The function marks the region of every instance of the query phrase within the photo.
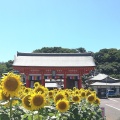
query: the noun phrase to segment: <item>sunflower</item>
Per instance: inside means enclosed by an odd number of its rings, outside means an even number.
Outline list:
[[[32,110],[29,100],[29,99],[31,95],[27,95],[23,97],[22,100],[22,106],[28,110]]]
[[[2,89],[1,82],[0,80],[0,89]]]
[[[69,108],[69,101],[65,99],[61,99],[63,100],[59,100],[56,104],[56,109],[61,112],[66,112]]]
[[[39,86],[41,84],[39,82],[35,82],[34,85],[35,88]]]
[[[54,88],[55,89],[53,89],[55,93],[56,91],[56,94],[58,89]]]
[[[19,94],[19,98],[21,99],[25,97],[27,95],[25,94]]]
[[[46,98],[45,98],[44,94],[38,93],[33,93],[35,94],[31,95],[29,102],[30,100],[30,104],[33,110],[37,110],[45,106],[46,102]]]
[[[75,92],[75,94],[79,94],[80,93],[78,89],[76,89]]]
[[[51,90],[55,93],[53,94],[57,94],[58,93],[58,89],[53,88],[55,89]]]
[[[90,90],[86,90],[85,93],[86,97],[91,94],[91,91]]]
[[[21,87],[21,91],[24,91],[26,87],[22,85]]]
[[[96,91],[92,91],[92,93],[96,94]]]
[[[50,106],[51,104],[49,97],[48,99],[47,97],[46,101],[45,106]]]
[[[62,99],[66,99],[66,95],[64,93],[60,92],[56,94],[54,98],[54,102],[57,103],[57,101]]]
[[[68,99],[70,97],[70,93],[68,91],[64,91],[65,94]]]
[[[81,97],[84,98],[85,98],[85,91],[83,89],[81,92]]]
[[[49,98],[53,98],[54,96],[54,92],[55,91],[52,90],[48,91],[48,96]]]
[[[76,103],[79,103],[80,101],[80,96],[77,94],[72,96],[72,101]]]
[[[6,96],[3,92],[4,91],[0,90],[0,100],[10,100],[10,96]]]
[[[43,86],[44,92],[43,93],[46,97],[48,95],[49,89]]]
[[[96,99],[94,103],[98,105],[100,104],[100,100],[97,96]]]
[[[10,95],[11,97],[16,96],[21,87],[22,83],[20,80],[21,80],[20,75],[19,75],[12,73],[8,73],[6,77],[5,75],[2,79],[2,83],[0,84],[2,84],[2,88],[5,95],[8,96]]]
[[[24,91],[24,94],[28,94],[31,93],[32,89],[31,88],[27,88],[25,87],[23,91]]]
[[[39,93],[44,93],[46,89],[42,86],[38,85],[40,86],[38,86],[34,88],[34,92],[36,93],[41,92]]]
[[[73,87],[73,91],[77,90],[77,88],[75,87]]]
[[[95,94],[91,94],[87,97],[87,101],[90,103],[94,103],[96,99],[96,95]]]

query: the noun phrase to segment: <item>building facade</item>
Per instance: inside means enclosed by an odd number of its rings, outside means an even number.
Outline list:
[[[118,79],[113,78],[108,75],[99,73],[98,75],[94,76],[88,80],[89,83],[91,87],[95,88],[94,89],[97,93],[99,97],[106,96],[107,91],[109,90],[113,90],[116,96],[119,96],[120,94],[120,80]]]
[[[14,70],[19,71],[19,73],[23,74],[25,85],[26,83],[26,87],[33,87],[34,82],[40,82],[43,86],[47,87],[56,88],[64,88],[64,89],[68,88],[72,89],[74,87],[81,88],[82,86],[82,81],[81,77],[84,76],[82,75],[88,73],[95,68],[95,64],[94,59],[91,53],[23,53],[17,52],[17,54],[14,59],[13,66]]]

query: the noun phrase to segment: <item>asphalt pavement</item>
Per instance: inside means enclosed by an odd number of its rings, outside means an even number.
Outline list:
[[[100,98],[101,102],[100,106],[105,109],[103,109],[104,111],[104,113],[106,117],[106,120],[120,120],[120,98],[110,98],[106,99],[101,99]]]

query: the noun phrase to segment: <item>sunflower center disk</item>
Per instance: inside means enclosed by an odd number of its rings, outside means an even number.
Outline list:
[[[43,89],[38,87],[39,88],[36,88],[35,92],[39,92],[43,93],[45,91]]]
[[[79,101],[79,99],[76,95],[75,97],[73,97],[74,102],[75,101]]]
[[[60,104],[59,102],[59,108],[61,109],[65,109],[66,107],[66,103],[65,102],[61,102]]]
[[[56,101],[57,101],[64,98],[62,95],[58,95],[57,97],[56,95]]]
[[[44,97],[36,96],[33,101],[34,105],[38,106],[42,105],[44,101],[43,98]]]
[[[11,91],[15,91],[16,90],[18,86],[18,82],[15,80],[17,79],[11,78],[8,80],[7,80],[5,85],[7,89],[7,90]]]
[[[91,95],[88,99],[89,101],[93,101],[94,99],[93,95],[92,97]]]

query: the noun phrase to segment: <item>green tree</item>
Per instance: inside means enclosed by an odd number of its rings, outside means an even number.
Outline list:
[[[80,53],[85,53],[86,51],[86,49],[82,47],[75,49]]]
[[[111,76],[115,76],[113,77],[120,79],[120,74],[119,76],[120,72],[120,50],[114,49],[116,48],[113,48],[109,49],[101,49],[98,53],[97,51],[94,55],[95,61],[97,67],[95,67],[103,73],[107,74]]]
[[[12,63],[13,65],[13,61],[11,60],[9,60],[9,61],[5,63],[7,68],[7,72],[12,71],[13,70]]]
[[[1,74],[7,72],[7,68],[6,64],[2,62],[1,64],[0,62],[0,77],[3,75]]]
[[[33,53],[77,53],[76,49],[71,49],[58,47],[42,47],[44,48],[34,50]]]

